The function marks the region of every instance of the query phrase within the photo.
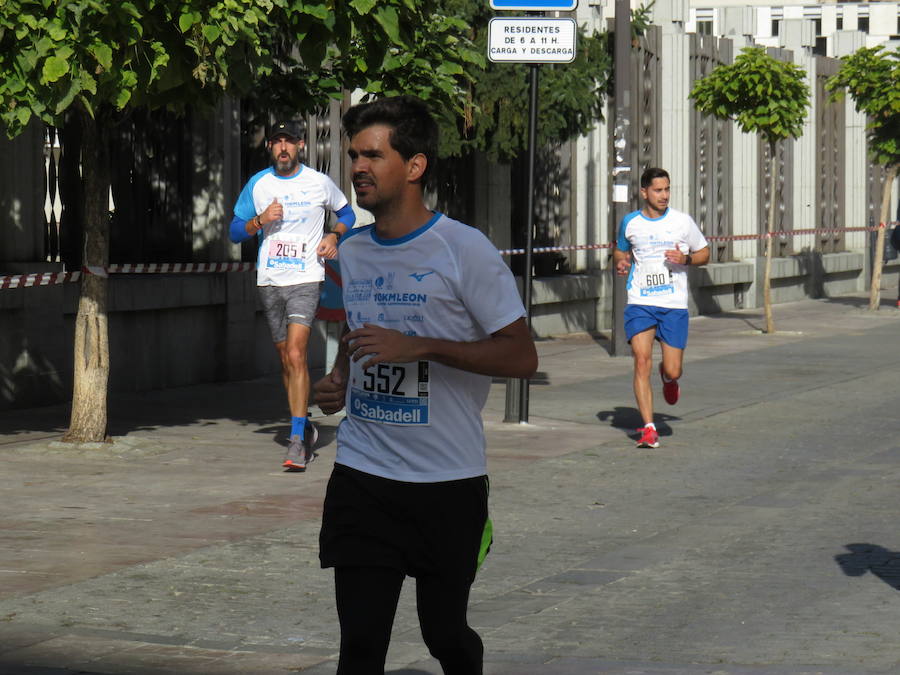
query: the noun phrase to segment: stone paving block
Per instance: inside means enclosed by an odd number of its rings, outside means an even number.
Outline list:
[[[90,671],[94,662],[107,655],[130,650],[132,644],[123,641],[72,635],[63,635],[22,648],[0,654],[0,663],[7,667],[16,665],[27,666],[60,667],[68,669]]]
[[[55,631],[42,627],[27,625],[19,625],[12,623],[14,616],[8,617],[6,621],[0,622],[0,655],[36,645],[61,635],[61,631]]]

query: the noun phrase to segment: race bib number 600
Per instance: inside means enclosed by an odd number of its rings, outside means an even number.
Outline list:
[[[429,424],[429,361],[406,363],[381,363],[364,370],[358,362],[351,362],[350,396],[348,413],[358,419],[387,424],[410,426],[425,426]]]
[[[644,263],[635,270],[635,280],[640,290],[641,296],[655,296],[666,295],[674,293],[674,286],[672,282],[670,271],[661,263]]]

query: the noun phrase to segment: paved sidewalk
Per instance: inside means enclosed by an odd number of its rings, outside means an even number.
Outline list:
[[[539,342],[540,372],[531,384],[529,425],[504,424],[505,386],[495,384],[486,411],[496,543],[473,589],[470,620],[485,640],[487,675],[664,674],[775,675],[900,673],[900,533],[896,493],[900,478],[900,312],[886,301],[880,313],[867,312],[861,295],[775,306],[776,335],[763,335],[761,309],[692,319],[681,402],[669,407],[657,396],[660,449],[637,450],[631,436],[639,421],[631,392],[631,358],[610,358],[606,340],[583,335]],[[305,474],[283,473],[279,467],[288,428],[280,383],[274,379],[117,396],[109,403],[113,443],[76,448],[58,443],[68,416],[64,405],[0,415],[0,675],[334,673],[338,639],[331,572],[317,567],[317,536],[324,487],[333,461],[336,417],[320,417],[320,457]],[[387,669],[395,675],[438,675],[441,671],[421,644],[410,581],[401,599]]]

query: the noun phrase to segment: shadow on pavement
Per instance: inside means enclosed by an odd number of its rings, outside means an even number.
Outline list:
[[[841,568],[845,575],[855,577],[864,576],[868,571],[896,590],[900,590],[900,553],[886,549],[878,545],[863,543],[852,543],[844,546],[850,553],[835,555],[835,560]]]
[[[628,436],[632,436],[638,428],[643,426],[643,421],[638,410],[632,407],[620,406],[611,411],[597,411],[596,416],[600,422],[607,422],[614,428],[624,430]],[[668,422],[681,420],[680,417],[658,413],[654,413],[654,422],[660,436],[671,436],[673,432]]]
[[[121,436],[133,432],[188,425],[211,426],[224,419],[242,425],[266,426],[283,425],[289,421],[286,396],[279,378],[263,378],[241,382],[212,383],[144,392],[111,392],[108,399],[108,433],[112,436]],[[28,434],[35,437],[61,435],[68,429],[70,418],[71,403],[0,412],[0,441],[16,442],[16,435]],[[278,431],[268,430],[277,436]]]
[[[842,305],[860,309],[864,309],[868,307],[869,303],[868,295],[864,296],[847,296],[824,298],[823,301],[832,305]],[[882,290],[880,297],[879,310],[887,309],[892,310],[897,307],[897,299],[893,297],[892,292],[888,291]]]

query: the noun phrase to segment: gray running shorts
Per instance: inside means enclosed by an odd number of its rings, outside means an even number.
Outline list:
[[[258,287],[260,297],[269,326],[275,343],[284,342],[287,337],[287,324],[293,323],[311,327],[319,301],[321,282],[310,282],[287,286],[262,286]]]

